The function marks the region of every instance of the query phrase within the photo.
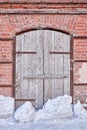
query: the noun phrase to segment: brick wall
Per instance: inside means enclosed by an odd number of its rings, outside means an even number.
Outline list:
[[[14,92],[14,85],[15,87],[14,80],[14,69],[13,71],[14,63],[13,51],[14,49],[14,36],[19,33],[26,31],[33,30],[31,29],[45,28],[59,30],[66,32],[73,36],[73,83],[72,81],[73,87],[73,99],[74,101],[78,99],[80,99],[82,103],[86,103],[87,101],[87,79],[86,81],[87,75],[87,25],[87,5],[86,0],[75,0],[38,0],[34,1],[30,0],[19,0],[19,4],[17,0],[3,0],[1,1],[0,2],[0,94],[8,95],[12,96]]]

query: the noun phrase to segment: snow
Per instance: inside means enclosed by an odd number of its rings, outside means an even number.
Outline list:
[[[72,98],[69,96],[65,95],[63,96],[62,96],[55,98],[51,100],[50,99],[44,104],[43,108],[37,111],[35,109],[32,105],[31,102],[27,102],[23,104],[23,105],[18,108],[12,117],[10,115],[10,118],[6,118],[0,119],[0,130],[87,130],[87,111],[85,110],[79,100],[75,105],[72,106],[71,104]],[[0,101],[3,101],[1,100],[8,102],[8,103],[10,106],[11,107],[9,100],[6,100],[7,97],[0,96]],[[8,107],[4,108],[2,109],[6,109],[8,110]],[[23,123],[23,122],[27,122],[28,123]],[[8,111],[6,112],[8,113]]]
[[[17,123],[5,121],[0,121],[0,130],[87,130],[87,120],[78,119],[74,118],[76,119],[65,120],[61,119],[63,120],[53,121],[42,121],[30,123]]]
[[[14,112],[14,99],[11,97],[6,97],[2,95],[0,95],[0,118],[7,118],[12,116]]]
[[[24,122],[34,121],[45,120],[64,118],[71,117],[73,113],[72,110],[72,104],[71,106],[72,101],[72,97],[67,95],[63,95],[65,96],[60,96],[56,98],[50,100],[50,98],[47,102],[47,103],[44,104],[43,108],[37,111],[36,112],[34,108],[31,103],[32,102],[27,102],[25,103],[17,109],[14,115],[14,117],[17,121]]]
[[[35,110],[31,103],[32,102],[27,102],[25,103],[17,109],[14,115],[15,119],[18,121],[23,122],[27,122],[32,121],[34,117],[33,118],[35,111]]]
[[[73,113],[72,110],[72,104],[71,106],[72,101],[72,97],[67,95],[63,95],[65,96],[60,96],[56,98],[50,100],[50,98],[45,104],[42,109],[36,112],[35,119],[34,118],[35,121],[42,120],[54,119],[63,118],[71,117]]]
[[[74,106],[74,113],[78,118],[87,119],[87,110],[83,108],[82,104],[81,104],[79,100]]]

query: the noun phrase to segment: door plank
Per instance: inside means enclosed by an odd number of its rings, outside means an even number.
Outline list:
[[[49,51],[52,45],[52,31],[46,30],[44,30],[44,36],[43,34],[44,38],[44,74],[47,75],[52,75],[52,70],[53,72],[52,65],[50,62]],[[44,79],[44,103],[50,98],[52,98],[52,82],[51,84],[52,78],[51,80],[49,79]]]
[[[64,55],[64,74],[66,74],[67,72],[68,76],[67,78],[64,78],[64,93],[70,95],[70,55]]]

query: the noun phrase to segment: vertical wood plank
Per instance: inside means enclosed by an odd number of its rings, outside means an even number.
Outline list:
[[[50,56],[49,52],[52,45],[52,31],[46,30],[44,30],[44,36],[43,34],[44,40],[44,74],[52,74],[52,69],[53,71],[52,66],[51,62],[50,64],[50,59],[49,54]],[[45,102],[50,98],[52,98],[52,87],[51,80],[53,79],[44,79],[44,102]]]
[[[68,55],[64,55],[64,74],[67,74],[69,76],[66,78],[64,78],[64,93],[70,95],[70,55],[66,54]]]
[[[37,64],[36,75],[37,73],[36,87],[36,99],[35,104],[36,108],[41,108],[43,105],[43,79],[38,80],[40,79],[38,79],[38,75],[42,75],[44,70],[43,69],[43,63],[44,65],[43,60],[43,30],[38,30],[37,32],[36,30],[36,34],[37,38],[36,40],[37,50],[37,56],[36,60]]]

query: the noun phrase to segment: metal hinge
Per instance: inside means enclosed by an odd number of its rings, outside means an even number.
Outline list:
[[[73,63],[75,62],[73,59],[69,60]]]

